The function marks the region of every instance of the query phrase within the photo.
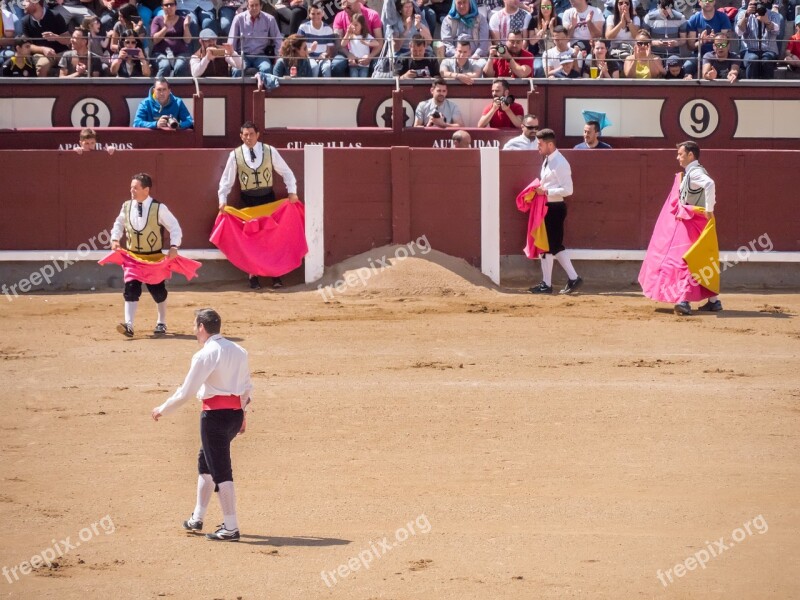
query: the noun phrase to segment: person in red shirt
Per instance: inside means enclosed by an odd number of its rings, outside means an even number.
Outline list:
[[[525,111],[522,106],[513,100],[513,97],[509,97],[509,87],[507,81],[501,79],[497,79],[492,82],[491,90],[493,101],[483,109],[482,115],[478,122],[478,127],[486,127],[516,129],[521,127],[523,116]]]
[[[483,71],[485,77],[500,77],[523,78],[530,77],[533,69],[534,55],[523,49],[524,35],[520,30],[510,31],[505,45],[500,44],[490,47],[489,58]]]
[[[794,71],[800,71],[800,14],[798,14],[795,19],[795,34],[791,37],[787,46],[785,60],[790,69]]]

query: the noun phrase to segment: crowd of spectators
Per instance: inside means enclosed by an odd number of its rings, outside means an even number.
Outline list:
[[[170,77],[191,76],[239,77],[257,74],[284,77],[381,77],[424,78],[439,77],[469,85],[477,78],[543,78],[715,79],[731,81],[773,78],[778,65],[800,73],[800,10],[796,16],[793,0],[678,0],[683,11],[677,9],[675,0],[385,0],[374,9],[364,3],[382,0],[248,0],[3,0],[0,24],[0,44],[4,77]]]

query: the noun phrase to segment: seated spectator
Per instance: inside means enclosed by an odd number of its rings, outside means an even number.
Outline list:
[[[503,0],[475,0],[479,13],[483,16],[487,23],[494,12],[503,7]]]
[[[437,77],[440,73],[438,60],[425,54],[426,42],[421,36],[416,36],[412,38],[411,47],[411,51],[410,55],[399,59],[395,62],[395,75],[405,79],[410,79],[432,77]]]
[[[478,127],[488,127],[510,129],[517,129],[521,127],[522,123],[522,117],[525,113],[523,107],[515,101],[515,98],[509,94],[509,87],[507,81],[503,79],[497,79],[493,81],[491,88],[492,102],[485,107],[478,122]]]
[[[511,139],[503,146],[503,150],[536,150],[538,147],[538,141],[536,135],[539,125],[538,118],[532,114],[525,114],[522,120],[521,129],[521,135]]]
[[[158,68],[157,77],[178,76],[189,76],[190,46],[192,40],[189,16],[181,17],[176,12],[177,0],[164,0],[162,6],[165,14],[154,17],[151,23],[152,53]]]
[[[284,39],[280,51],[280,57],[277,61],[273,73],[277,77],[301,77],[305,78],[312,77],[312,73],[310,61],[308,55],[308,47],[305,37],[297,34],[293,34]]]
[[[741,59],[730,54],[729,49],[729,41],[726,34],[717,34],[714,39],[713,48],[713,52],[709,52],[703,56],[702,78],[706,80],[726,80],[732,84],[739,79]]]
[[[278,24],[279,29],[284,37],[290,35],[298,33],[300,25],[307,19],[308,15],[304,0],[276,0],[274,5],[268,4],[266,6],[267,10],[274,16]]]
[[[24,36],[19,36],[14,39],[14,46],[15,50],[14,55],[6,60],[3,65],[2,77],[36,77],[36,67],[33,61],[32,54],[32,46],[29,39]]]
[[[140,103],[134,121],[133,127],[165,130],[186,129],[193,128],[193,119],[186,106],[182,100],[171,93],[168,81],[162,77],[156,77],[154,86],[150,90],[147,97]]]
[[[415,6],[413,0],[402,0],[400,16],[402,20],[403,31],[394,36],[393,42],[395,55],[407,54],[410,53],[410,41],[414,35],[421,35],[429,45],[432,41],[431,33],[427,24],[423,23],[423,18],[421,14],[415,12]]]
[[[573,149],[611,149],[610,145],[599,140],[601,132],[599,122],[595,120],[588,120],[584,126],[583,132],[584,142],[577,144]]]
[[[667,80],[684,79],[692,79],[691,75],[686,74],[683,67],[683,60],[677,55],[671,55],[666,60],[666,72],[663,78]]]
[[[247,0],[247,10],[238,14],[233,20],[230,30],[228,42],[236,52],[242,55],[244,70],[253,69],[262,74],[272,74],[273,60],[282,42],[282,37],[275,18],[262,11],[260,0]],[[242,73],[237,68],[233,73],[233,77],[240,77]]]
[[[608,58],[608,48],[603,40],[595,40],[592,53],[583,64],[582,77],[595,78],[619,78],[621,67],[619,61]]]
[[[665,58],[673,54],[678,54],[681,47],[686,46],[687,30],[687,21],[682,13],[674,9],[674,0],[658,0],[658,6],[652,9],[644,18],[642,27],[649,32],[653,41],[653,53],[661,58]]]
[[[383,30],[379,13],[363,5],[362,0],[344,0],[344,9],[336,15],[333,25],[334,33],[341,40],[349,28],[353,15],[361,14],[366,21],[367,25],[365,33],[370,35],[376,40],[383,40]],[[346,75],[349,65],[349,59],[344,48],[333,60],[331,68],[333,77],[342,77]],[[370,53],[370,61],[366,64],[370,64],[372,58],[376,57],[381,51],[380,42]]]
[[[626,58],[631,52],[627,49],[631,45],[637,34],[641,25],[639,17],[634,14],[631,6],[632,0],[615,0],[614,4],[613,13],[606,19],[605,28],[605,36],[608,40],[612,40],[610,53],[613,58]]]
[[[520,4],[519,0],[503,0],[504,6],[502,9],[492,14],[489,20],[489,31],[492,44],[494,45],[507,43],[508,38],[511,32],[522,32],[527,31],[531,17],[530,13],[520,8]],[[524,35],[520,49],[527,45],[527,41]]]
[[[111,38],[109,48],[112,55],[119,53],[121,46],[121,40],[125,32],[133,30],[137,38],[143,43],[146,31],[144,27],[141,19],[135,6],[130,4],[125,4],[119,8],[118,19],[111,31]]]
[[[69,30],[73,30],[81,26],[84,19],[92,16],[96,16],[87,3],[85,3],[80,0],[59,0],[61,1],[49,3],[50,9],[63,18]]]
[[[482,68],[489,51],[489,27],[487,19],[478,11],[476,0],[453,0],[453,5],[448,14],[441,23],[440,37],[445,49],[445,57],[455,57],[458,40],[468,39],[470,44],[470,55],[473,60],[480,61]]]
[[[162,5],[162,0],[136,0],[136,7],[144,29],[147,35],[150,35],[152,21],[154,17],[165,14]],[[150,43],[149,40],[145,42],[145,47],[149,47]]]
[[[138,77],[151,77],[151,65],[145,53],[141,39],[134,30],[128,30],[123,33],[119,52],[113,56],[110,66],[110,75],[123,78]]]
[[[366,19],[360,14],[355,14],[351,19],[348,29],[342,40],[342,46],[348,59],[349,77],[368,77],[370,63],[374,50],[380,48],[380,43],[368,32]]]
[[[22,21],[23,35],[37,43],[32,43],[33,60],[37,70],[37,77],[47,77],[60,58],[61,54],[69,49],[70,39],[66,23],[61,16],[46,8],[44,0],[29,0],[24,4],[25,16]]]
[[[200,49],[192,55],[190,62],[191,77],[229,77],[232,69],[242,69],[243,65],[241,57],[234,51],[232,46],[228,44],[217,45],[217,34],[212,29],[204,29],[199,36]]]
[[[740,36],[746,79],[773,79],[778,57],[778,45],[777,38],[781,28],[782,21],[779,14],[769,9],[757,0],[749,0],[746,11],[740,11],[736,23],[736,31]]]
[[[572,48],[575,59],[575,65],[573,68],[573,77],[580,77],[588,55],[589,56],[591,47],[589,43],[583,40],[577,40],[572,43]]]
[[[500,44],[490,47],[489,60],[484,67],[483,73],[487,77],[499,77],[526,78],[531,76],[533,69],[533,55],[522,48],[524,41],[524,36],[520,30],[509,32],[506,45]]]
[[[652,41],[649,35],[646,31],[642,30],[637,35],[633,53],[625,59],[623,66],[624,77],[631,79],[653,79],[662,78],[665,73],[665,69],[660,58],[652,53]]]
[[[100,19],[96,16],[85,17],[80,27],[87,33],[89,51],[97,55],[105,58],[109,56],[110,40],[111,32],[106,35],[101,35],[101,24]]]
[[[475,79],[481,77],[482,73],[481,65],[470,58],[471,50],[471,44],[468,37],[465,35],[463,40],[459,40],[457,44],[457,50],[454,57],[444,59],[441,64],[440,71],[441,76],[448,79],[453,78],[467,85],[472,85]]]
[[[800,70],[800,12],[795,18],[795,34],[791,37],[787,46],[785,58],[788,67],[794,71]]]
[[[458,148],[465,149],[471,148],[471,136],[467,131],[463,130],[459,130],[454,132],[451,139],[452,143],[452,148]]]
[[[687,22],[687,43],[689,50],[696,57],[698,53],[698,43],[700,48],[700,56],[704,56],[713,50],[714,36],[719,33],[728,33],[732,28],[730,21],[724,13],[715,10],[715,0],[700,0],[701,10],[692,15]],[[695,58],[690,58],[684,62],[684,69],[687,74],[694,76],[701,71]]]
[[[434,78],[431,88],[431,99],[422,102],[416,107],[414,127],[421,127],[458,128],[464,126],[460,110],[455,103],[447,99],[447,84],[443,78]]]
[[[331,60],[336,52],[336,39],[332,28],[323,22],[323,3],[315,2],[309,9],[308,14],[310,20],[300,25],[298,33],[306,37],[309,44],[309,55],[312,72],[312,77],[331,77]]]
[[[569,42],[564,26],[555,26],[552,33],[552,39],[555,45],[544,53],[542,60],[543,76],[550,78],[557,78],[576,77],[580,76],[580,72],[577,67],[576,54],[576,50],[569,47]]]
[[[589,4],[587,0],[571,0],[572,7],[565,10],[561,16],[568,37],[571,41],[582,40],[589,42],[594,39],[601,38],[603,34],[604,19],[602,11],[600,9]]]
[[[12,57],[14,53],[12,42],[17,34],[17,28],[21,29],[21,25],[13,11],[7,9],[4,3],[0,5],[0,49],[2,52],[3,59]]]
[[[81,155],[86,152],[91,152],[97,150],[97,134],[92,128],[83,128],[79,135],[79,144],[73,149],[77,154]],[[109,155],[113,155],[115,151],[115,147],[112,145],[107,145],[106,150]]]
[[[69,78],[84,77],[88,76],[95,77],[105,76],[108,71],[108,66],[104,61],[102,57],[90,52],[88,48],[88,39],[85,32],[82,29],[78,28],[73,31],[71,38],[72,49],[63,53],[59,62],[60,78]]]
[[[543,63],[542,58],[545,51],[554,46],[553,33],[555,26],[562,26],[562,20],[554,11],[554,7],[553,0],[540,0],[538,14],[531,19],[528,29],[528,51],[532,53],[534,57],[534,77],[544,77]]]

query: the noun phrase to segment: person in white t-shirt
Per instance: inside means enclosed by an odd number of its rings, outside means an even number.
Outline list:
[[[492,43],[496,44],[500,43],[505,44],[509,33],[513,31],[526,31],[531,18],[530,13],[520,8],[519,9],[520,0],[504,0],[504,8],[492,14],[489,20],[489,32]]]
[[[627,43],[632,48],[634,39],[638,32],[641,25],[639,17],[634,14],[632,7],[632,0],[615,0],[613,13],[606,19],[605,30],[605,38],[612,41],[611,45],[612,55],[616,57],[629,55],[631,52],[621,52],[623,43]]]
[[[568,36],[571,41],[582,40],[589,40],[602,37],[604,24],[605,21],[601,10],[588,4],[587,0],[570,0],[572,7],[566,10],[562,15],[562,22],[567,31]]]
[[[377,47],[379,43],[368,31],[366,20],[361,14],[355,14],[352,18],[346,34],[342,39],[342,45],[346,50],[348,60],[349,72],[349,77],[367,77],[368,75],[370,60],[370,55],[373,49]]]

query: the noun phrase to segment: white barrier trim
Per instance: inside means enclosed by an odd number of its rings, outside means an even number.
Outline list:
[[[481,177],[481,272],[488,277],[496,284],[500,285],[500,184],[499,148],[495,147],[482,147],[480,151]]]
[[[320,145],[305,145],[304,150],[304,185],[305,219],[305,232],[308,248],[308,252],[305,258],[305,283],[311,283],[322,278],[324,271],[324,258],[325,254],[324,235],[324,147]]]
[[[0,262],[49,262],[53,260],[68,260],[72,262],[90,261],[96,261],[110,253],[110,249],[85,252],[80,254],[76,251],[50,250],[22,250],[0,251]],[[720,262],[727,261],[741,263],[745,262],[756,263],[800,263],[800,252],[749,252],[745,257],[739,257],[736,251],[721,251],[720,256]],[[645,254],[645,250],[615,250],[575,249],[569,248],[572,260],[617,261],[643,261]],[[225,256],[217,249],[181,249],[180,254],[185,257],[197,260],[226,260]]]

